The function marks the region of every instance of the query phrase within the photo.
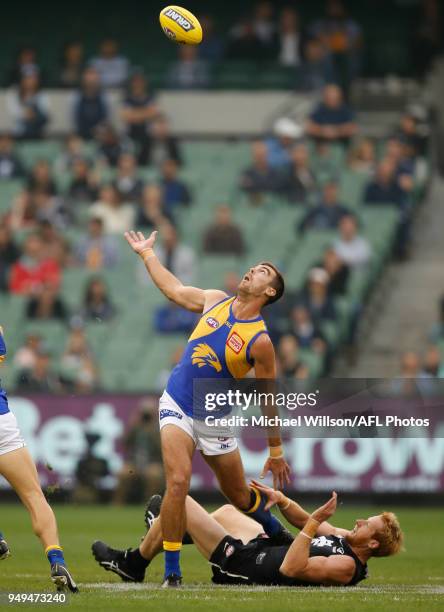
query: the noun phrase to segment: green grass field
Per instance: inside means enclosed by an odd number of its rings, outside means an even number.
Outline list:
[[[90,551],[92,541],[99,538],[116,547],[136,546],[143,532],[143,509],[133,508],[55,506],[66,558],[81,590],[79,595],[71,597],[68,606],[70,610],[104,610],[151,609],[157,612],[183,610],[225,612],[232,607],[244,611],[271,610],[347,611],[386,610],[444,610],[444,524],[442,511],[438,509],[396,509],[406,534],[406,552],[394,558],[376,559],[370,563],[370,578],[361,586],[350,588],[271,588],[249,587],[237,588],[217,587],[211,584],[209,566],[191,545],[184,548],[182,565],[185,581],[184,587],[177,591],[163,591],[158,587],[162,577],[162,561],[161,556],[150,565],[146,583],[135,585],[121,582],[118,577],[101,569],[94,560]],[[13,553],[9,559],[0,562],[0,592],[52,592],[52,586],[48,579],[48,564],[36,539],[32,534],[27,514],[20,505],[0,505],[0,528],[4,531]],[[375,508],[340,507],[335,523],[347,526],[356,518],[374,514]],[[36,607],[20,605],[20,608]]]

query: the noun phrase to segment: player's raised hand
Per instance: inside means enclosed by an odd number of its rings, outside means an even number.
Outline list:
[[[264,465],[263,469],[259,478],[263,478],[270,470],[273,477],[273,485],[275,489],[279,489],[284,488],[285,484],[290,484],[290,468],[284,457],[275,458],[273,457],[268,457]]]
[[[273,505],[278,504],[286,498],[281,491],[272,488],[258,481],[253,479],[250,484],[257,489],[262,493],[266,495],[268,501],[267,502],[264,508],[265,510],[269,510]]]
[[[140,255],[142,252],[152,248],[155,242],[158,233],[155,229],[147,239],[142,232],[131,231],[125,232],[124,236],[131,247],[133,251]]]
[[[326,521],[335,513],[337,505],[337,492],[333,491],[331,498],[323,505],[312,513],[311,517],[320,523]]]

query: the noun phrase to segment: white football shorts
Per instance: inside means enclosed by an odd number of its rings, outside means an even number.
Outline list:
[[[0,415],[0,455],[2,455],[26,446],[25,442],[20,432],[16,418],[11,411]]]
[[[201,450],[204,455],[212,456],[226,454],[231,452],[238,448],[236,437],[228,436],[207,435],[199,433],[194,425],[194,419],[185,414],[179,406],[165,390],[159,401],[159,424],[160,430],[166,425],[171,424],[177,426],[190,436],[194,441],[197,450]]]

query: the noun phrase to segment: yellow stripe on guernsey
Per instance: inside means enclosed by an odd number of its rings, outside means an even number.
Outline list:
[[[224,299],[202,315],[189,339],[181,360],[171,374],[166,390],[186,414],[190,416],[196,416],[196,407],[193,401],[193,383],[196,379],[227,378],[242,379],[254,365],[250,355],[251,348],[257,337],[267,332],[265,323],[261,316],[248,320],[238,320],[233,313],[232,307],[236,297]],[[164,415],[161,410],[160,418]],[[165,411],[164,416],[169,416]]]

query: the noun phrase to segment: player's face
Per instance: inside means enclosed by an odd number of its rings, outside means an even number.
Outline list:
[[[252,267],[243,277],[238,288],[242,291],[257,297],[264,295],[266,291],[276,274],[270,267],[262,264]]]
[[[366,519],[357,519],[354,527],[351,531],[349,537],[346,539],[353,545],[363,545],[369,543],[374,537],[377,532],[383,529],[384,524],[380,516],[373,516]]]

